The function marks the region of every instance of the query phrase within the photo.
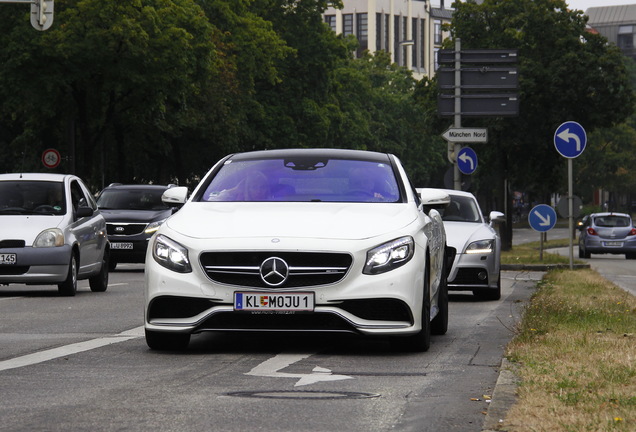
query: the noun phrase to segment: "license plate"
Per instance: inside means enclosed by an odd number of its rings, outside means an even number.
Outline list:
[[[17,255],[13,253],[10,253],[6,254],[0,254],[0,265],[12,265],[16,263],[16,261]]]
[[[279,293],[261,292],[236,292],[234,296],[234,310],[241,311],[314,311],[314,293],[310,292]]]
[[[111,243],[111,249],[133,249],[133,243],[127,242],[113,242],[115,243]]]
[[[613,247],[611,246],[620,247],[624,244],[622,242],[616,241],[607,241],[609,242],[604,242],[604,245],[606,246]]]

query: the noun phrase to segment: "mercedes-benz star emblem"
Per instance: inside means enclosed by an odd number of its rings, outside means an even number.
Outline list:
[[[284,283],[287,279],[289,275],[289,266],[283,259],[276,257],[271,257],[262,262],[260,269],[261,278],[267,285],[274,286],[278,286]]]

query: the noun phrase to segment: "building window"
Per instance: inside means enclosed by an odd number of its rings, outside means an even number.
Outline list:
[[[383,18],[381,13],[376,13],[376,49],[377,51],[382,50],[385,48],[382,43],[383,43],[383,38],[382,36],[384,28],[383,23]]]
[[[324,18],[325,22],[331,29],[331,30],[335,32],[336,30],[336,16],[334,15],[325,15]]]
[[[343,35],[347,36],[348,35],[353,35],[353,14],[343,14]]]
[[[434,23],[434,44],[439,45],[441,45],[442,41],[442,25],[441,20],[435,20]]]
[[[407,28],[408,18],[403,16],[402,21],[401,36],[400,41],[403,41],[407,40]],[[410,47],[411,46],[402,45],[402,51],[401,55],[403,60],[402,61],[401,66],[403,66],[408,67],[407,60],[407,51]]]
[[[417,70],[419,66],[419,52],[420,54],[419,47],[420,42],[419,33],[418,18],[412,18],[412,33],[414,44],[412,47],[412,65],[413,69]]]
[[[356,16],[356,36],[359,42],[358,57],[362,56],[362,52],[368,49],[368,13],[357,13]]]
[[[387,14],[385,14],[384,19],[384,46],[383,44],[384,49],[388,52],[390,49],[389,41],[390,39],[390,16]]]
[[[399,43],[400,41],[400,16],[394,16],[394,27],[393,31],[394,35],[394,62],[398,64],[398,65],[402,65],[401,51]]]
[[[426,40],[425,36],[426,34],[425,19],[421,19],[420,22],[420,62],[419,66],[424,73],[426,71],[426,67],[425,63],[426,59],[426,44],[425,46]]]
[[[617,45],[620,49],[634,49],[634,26],[630,25],[621,25],[618,30]]]

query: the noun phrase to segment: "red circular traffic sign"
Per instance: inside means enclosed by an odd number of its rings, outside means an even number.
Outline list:
[[[43,152],[42,157],[42,161],[45,167],[50,168],[55,168],[60,164],[61,160],[61,156],[59,152],[55,149],[48,149]]]

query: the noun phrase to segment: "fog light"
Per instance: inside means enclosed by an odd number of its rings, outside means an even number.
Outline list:
[[[487,279],[487,272],[483,271],[480,271],[477,276],[478,276],[479,279],[482,280],[482,281]]]

